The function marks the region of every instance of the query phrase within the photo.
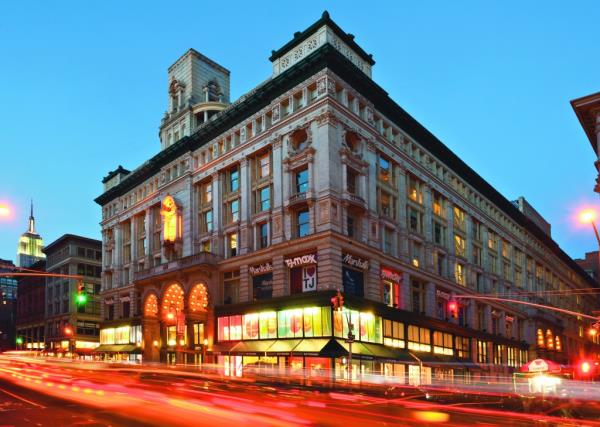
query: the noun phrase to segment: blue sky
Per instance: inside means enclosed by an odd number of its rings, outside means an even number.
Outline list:
[[[376,59],[372,77],[400,104],[510,200],[523,195],[552,223],[554,239],[574,258],[596,247],[591,230],[574,227],[571,219],[575,207],[585,203],[599,204],[592,190],[595,175],[593,152],[570,106],[569,100],[600,90],[597,24],[600,20],[600,3],[595,1],[565,2],[468,1],[378,2],[191,2],[39,2],[5,2],[0,19],[0,144],[3,162],[0,171],[0,201],[7,201],[16,207],[13,220],[0,222],[0,258],[15,259],[17,238],[26,229],[29,199],[34,198],[38,230],[47,244],[66,232],[100,238],[100,209],[92,200],[101,193],[101,178],[119,164],[132,169],[159,151],[158,126],[167,104],[167,68],[191,46],[231,70],[231,94],[233,100],[271,75],[270,52],[282,46],[297,32],[316,21],[324,9]]]

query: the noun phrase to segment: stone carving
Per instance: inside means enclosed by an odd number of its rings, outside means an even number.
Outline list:
[[[317,81],[317,96],[321,96],[321,95],[325,94],[326,90],[326,79],[325,77]]]
[[[277,105],[273,107],[272,112],[272,122],[274,123],[280,119],[280,107],[281,106]]]
[[[242,127],[240,130],[240,142],[243,143],[246,141],[247,134],[246,129],[246,127]]]
[[[366,110],[366,120],[369,124],[374,125],[374,122],[373,111],[371,107],[367,107]]]

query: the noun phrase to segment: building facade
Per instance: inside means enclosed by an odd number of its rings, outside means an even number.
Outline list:
[[[0,351],[14,349],[16,342],[15,329],[16,307],[18,284],[17,280],[11,277],[0,277]],[[9,260],[0,259],[0,273],[6,273],[13,272],[15,267],[14,263]]]
[[[101,288],[100,284],[102,247],[101,241],[71,234],[65,234],[44,248],[47,272],[73,277],[50,277],[46,278],[45,299],[45,346],[46,352],[57,355],[65,355],[76,354],[80,356],[91,356],[99,341],[100,303],[99,295]],[[78,304],[77,298],[80,283],[87,297],[85,304]]]
[[[537,356],[565,363],[584,354],[595,354],[596,345],[585,333],[585,321],[508,302],[507,297],[585,312],[594,308],[594,300],[585,296],[555,294],[590,285],[590,279],[538,224],[498,192],[392,100],[370,77],[374,60],[326,14],[271,56],[273,71],[271,78],[229,105],[229,72],[191,50],[169,69],[169,107],[183,105],[181,112],[168,113],[161,126],[161,152],[131,172],[119,167],[104,179],[104,193],[95,200],[102,208],[103,258],[102,299],[104,328],[111,337],[117,324],[131,333],[141,324],[141,360],[192,363],[208,360],[220,363],[228,374],[239,374],[248,365],[301,368],[316,372],[328,367],[339,377],[377,371],[412,383],[433,378],[505,373]],[[173,71],[191,58],[209,64],[178,75]],[[345,299],[344,312],[333,312],[331,299],[340,288]],[[349,323],[355,335],[352,370],[347,369]],[[173,128],[176,113],[188,119]],[[205,98],[187,98],[189,93],[205,93]],[[222,93],[217,107],[210,93]],[[205,108],[214,113],[195,114]]]
[[[25,276],[18,279],[18,298],[16,302],[16,335],[20,340],[19,348],[27,350],[41,351],[45,349],[45,307],[46,301],[45,297],[46,277]],[[44,272],[46,271],[46,263],[45,259],[32,264],[28,269]]]
[[[599,277],[598,275],[600,266],[599,251],[594,251],[590,252],[586,252],[584,258],[580,259],[574,259],[586,273],[588,273],[598,284]]]
[[[28,224],[28,230],[20,236],[17,249],[17,267],[28,267],[38,261],[45,259],[45,256],[42,250],[44,245],[42,237],[36,232],[35,225],[35,219],[33,213],[33,202],[31,202],[30,213]]]

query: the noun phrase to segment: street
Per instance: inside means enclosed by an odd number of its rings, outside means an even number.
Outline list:
[[[127,367],[109,367],[105,365],[26,359],[2,356],[0,360],[0,406],[2,413],[2,425],[24,426],[107,425],[115,426],[128,425],[196,425],[335,426],[443,424],[448,425],[470,425],[475,415],[479,424],[488,425],[600,425],[600,422],[561,418],[539,414],[528,414],[493,408],[495,399],[500,404],[498,397],[485,400],[483,405],[473,401],[447,404],[424,400],[420,393],[389,397],[357,392],[351,393],[285,384],[278,385],[247,378],[233,380],[208,374],[169,371],[165,368]]]

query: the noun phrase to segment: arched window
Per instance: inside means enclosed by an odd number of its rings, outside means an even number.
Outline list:
[[[190,296],[190,312],[203,312],[207,310],[208,304],[208,292],[206,286],[201,283],[193,287]]]
[[[154,317],[157,316],[158,312],[158,300],[155,294],[150,294],[146,299],[144,306],[144,315],[146,316],[150,316]]]
[[[167,316],[169,313],[176,314],[177,311],[182,311],[184,308],[184,294],[183,290],[180,285],[175,283],[170,285],[166,290],[163,296],[161,305],[163,316]]]

